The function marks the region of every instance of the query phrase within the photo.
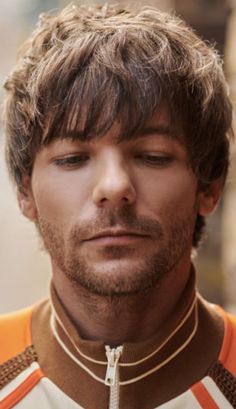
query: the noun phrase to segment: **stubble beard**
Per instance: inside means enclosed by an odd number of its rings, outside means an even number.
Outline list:
[[[56,265],[72,284],[74,288],[82,288],[88,291],[88,293],[105,297],[119,297],[140,294],[147,294],[149,289],[160,285],[163,279],[173,270],[189,247],[192,238],[193,230],[193,213],[183,219],[175,219],[164,229],[157,221],[142,217],[137,218],[126,211],[121,211],[118,215],[111,214],[74,226],[66,238],[56,226],[40,216],[38,222],[38,228],[46,249]],[[129,252],[135,251],[134,249],[125,247],[115,246],[105,248],[104,250],[110,258],[120,259],[121,261],[116,263],[116,267],[107,271],[98,272],[96,268],[90,263],[88,259],[81,255],[78,250],[78,242],[86,235],[90,235],[94,232],[109,228],[118,225],[128,229],[136,229],[150,235],[157,240],[158,250],[150,256],[144,256],[138,267],[136,262],[134,268],[130,267],[125,269],[122,262],[122,258],[127,256]]]

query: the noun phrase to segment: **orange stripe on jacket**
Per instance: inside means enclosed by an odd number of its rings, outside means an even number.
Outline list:
[[[203,409],[220,409],[219,407],[210,395],[205,386],[201,383],[196,383],[191,389],[192,392]]]
[[[27,395],[40,380],[44,375],[40,369],[37,369],[21,384],[12,392],[5,398],[0,402],[0,408],[3,409],[9,409],[13,407],[23,398]]]
[[[32,312],[33,308],[31,307],[20,311],[4,315],[0,317],[0,365],[17,355],[24,351],[26,347],[30,346],[32,342],[31,335],[31,320]]]
[[[220,313],[223,317],[224,321],[225,332],[224,337],[223,344],[220,352],[219,359],[225,368],[235,376],[236,376],[236,317],[233,316],[227,313],[222,309],[219,307],[217,307]]]

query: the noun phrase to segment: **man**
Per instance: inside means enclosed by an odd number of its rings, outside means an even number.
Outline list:
[[[231,122],[231,108],[220,61],[214,50],[204,43],[178,18],[147,8],[131,11],[123,10],[116,6],[86,6],[70,5],[56,15],[46,15],[23,49],[19,63],[5,84],[7,94],[4,114],[6,130],[6,153],[10,174],[17,187],[19,204],[23,214],[36,225],[51,259],[52,267],[51,299],[20,312],[3,317],[1,321],[1,408],[130,408],[236,408],[236,320],[221,309],[208,303],[196,292],[194,268],[191,263],[191,255],[201,239],[205,217],[212,213],[220,197],[227,173]]]

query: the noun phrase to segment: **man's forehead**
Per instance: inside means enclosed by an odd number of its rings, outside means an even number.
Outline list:
[[[163,108],[154,114],[135,131],[131,134],[127,133],[122,124],[122,119],[114,121],[115,122],[105,135],[100,136],[103,137],[109,136],[119,141],[131,140],[141,138],[145,138],[146,136],[153,135],[162,136],[177,139],[183,141],[183,132],[180,126],[177,125],[177,122],[171,121],[171,117],[168,111]]]
[[[127,133],[122,124],[121,120],[116,120],[112,126],[107,133],[101,136],[102,138],[108,136],[109,136],[120,141],[139,138],[147,136],[150,134],[154,134],[166,136],[172,136],[172,132],[169,117],[166,115],[158,113],[154,115],[135,131],[131,134]]]
[[[135,137],[145,137],[146,135],[155,134],[163,136],[174,137],[173,131],[171,128],[169,121],[162,119],[164,118],[159,118],[157,119],[153,119],[148,121],[135,133]]]

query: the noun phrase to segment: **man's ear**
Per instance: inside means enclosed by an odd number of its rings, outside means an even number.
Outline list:
[[[17,195],[18,203],[21,211],[23,215],[32,221],[36,221],[37,219],[37,210],[32,190],[31,184],[31,180],[30,176],[26,175],[25,174],[22,178],[22,186],[20,190],[18,190]]]
[[[221,179],[217,179],[212,182],[206,187],[201,189],[199,193],[199,209],[198,213],[202,216],[207,216],[211,214],[215,209],[216,208],[221,196],[223,187],[222,179],[220,178]]]

